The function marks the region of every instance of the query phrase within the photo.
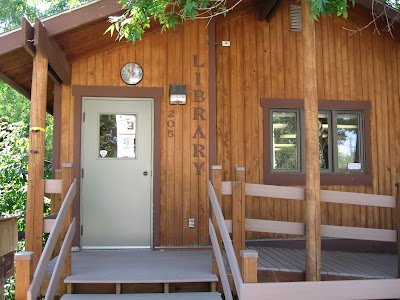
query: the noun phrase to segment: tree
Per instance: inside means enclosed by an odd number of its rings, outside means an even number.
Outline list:
[[[77,3],[77,0],[51,0],[47,1],[35,0],[31,1],[23,0],[2,0],[0,3],[0,31],[10,30],[17,27],[21,26],[21,22],[22,16],[26,16],[30,20],[34,20],[35,17],[43,17],[48,16],[61,11],[68,9],[73,4]]]
[[[151,26],[151,21],[161,24],[161,30],[164,31],[170,28],[175,28],[178,24],[187,20],[202,19],[206,19],[210,20],[219,15],[225,15],[231,10],[235,8],[242,0],[238,0],[228,7],[225,0],[179,0],[175,1],[171,0],[137,0],[133,1],[125,0],[120,0],[123,6],[126,11],[120,16],[112,16],[108,18],[111,24],[107,30],[113,36],[116,32],[116,39],[120,40],[124,38],[133,42],[140,40],[145,30]],[[336,15],[345,17],[346,19],[348,15],[347,10],[349,3],[354,6],[356,0],[308,0],[311,16],[315,21],[321,15]]]

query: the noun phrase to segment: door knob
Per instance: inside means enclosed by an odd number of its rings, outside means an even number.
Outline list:
[[[144,176],[147,176],[148,174],[147,170],[146,172],[145,170],[143,173]]]

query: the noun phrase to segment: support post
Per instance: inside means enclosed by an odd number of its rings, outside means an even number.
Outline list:
[[[305,162],[306,168],[306,185],[305,189],[306,193],[305,197],[306,199],[306,281],[320,281],[321,255],[321,250],[320,227],[321,220],[320,207],[320,172],[319,161],[318,106],[317,83],[316,58],[315,35],[315,25],[310,15],[309,0],[302,0],[302,30],[303,52],[304,104],[305,103],[304,111],[305,121],[305,146],[306,158]]]
[[[253,250],[242,250],[240,253],[242,264],[242,274],[243,282],[246,283],[257,283],[257,266],[258,252]]]
[[[70,187],[73,180],[73,163],[62,163],[62,189],[61,198],[63,202]],[[67,292],[67,287],[64,283],[65,278],[71,274],[71,249],[69,248],[67,256],[61,273],[58,290],[64,294]],[[61,246],[64,241],[67,232],[72,220],[72,204],[67,216],[64,222],[60,235],[60,242]]]
[[[245,181],[245,167],[235,167],[235,177],[236,181],[232,183],[232,231],[233,245],[238,263],[242,272],[242,261],[240,258],[240,252],[245,249]]]
[[[218,165],[214,165],[210,168],[212,169],[211,176],[211,181],[213,185],[218,201],[220,207],[222,208],[222,166]],[[217,222],[215,216],[215,215],[212,210],[212,207],[210,207],[211,211],[211,217],[215,228],[218,241],[220,248],[222,248],[222,240],[219,228],[220,227],[216,226]],[[214,251],[212,254],[212,268],[213,274],[215,274],[219,277],[219,273],[215,256]]]
[[[27,252],[22,252],[16,253],[15,258],[16,266],[16,270],[15,277],[16,275],[15,292],[15,300],[23,300],[27,299],[27,292],[31,283],[33,272],[33,261],[34,253],[26,251]]]
[[[397,228],[397,248],[398,266],[398,273],[397,275],[399,279],[400,277],[400,182],[398,182],[395,184],[397,188]]]
[[[34,252],[33,263],[33,267],[36,268],[42,252],[44,195],[44,168],[45,146],[46,113],[47,95],[48,61],[43,55],[41,51],[37,51],[33,61],[32,86],[30,119],[29,152],[28,175],[28,184],[26,210],[26,233],[25,250]]]

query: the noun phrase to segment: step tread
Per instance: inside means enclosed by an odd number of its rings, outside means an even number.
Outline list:
[[[72,261],[72,274],[65,279],[65,283],[173,283],[210,282],[218,282],[216,274],[212,274],[211,251],[183,251],[171,252],[119,251],[82,251],[73,254]]]
[[[141,283],[188,283],[211,282],[218,282],[218,277],[214,274],[193,274],[188,273],[184,274],[142,274],[138,273],[130,274],[125,273],[123,274],[83,274],[68,276],[63,282],[72,284],[87,283],[99,284],[110,283],[114,284],[118,283],[125,284],[132,283],[130,284]]]
[[[112,294],[107,295],[103,294],[75,294],[65,295],[61,297],[61,300],[96,300],[94,299],[103,300],[114,300],[112,299],[121,300],[147,300],[151,299],[158,300],[220,300],[222,299],[219,293],[215,292],[198,292],[196,293],[170,293],[162,294],[164,293],[138,294]]]

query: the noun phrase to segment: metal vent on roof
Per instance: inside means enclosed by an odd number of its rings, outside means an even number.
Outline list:
[[[291,26],[291,30],[295,32],[301,32],[302,28],[301,17],[301,6],[299,5],[290,4],[290,12]]]

